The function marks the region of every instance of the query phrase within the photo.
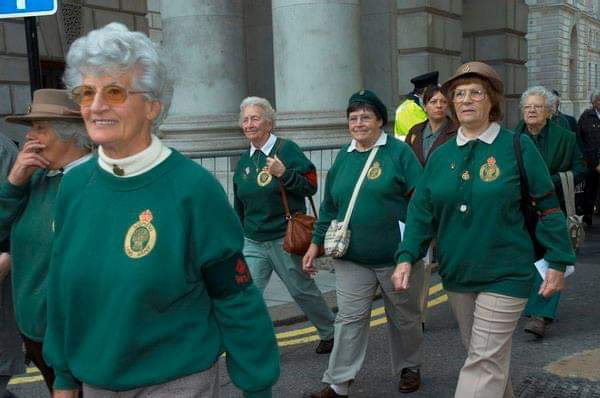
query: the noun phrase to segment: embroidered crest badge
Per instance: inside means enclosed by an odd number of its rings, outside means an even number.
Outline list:
[[[487,182],[491,182],[497,179],[500,175],[500,169],[496,163],[496,159],[492,156],[487,159],[486,163],[481,166],[479,174],[482,181]]]
[[[126,255],[131,258],[136,259],[146,256],[153,250],[156,242],[157,233],[152,223],[153,217],[152,212],[148,209],[142,212],[139,216],[139,221],[130,226],[127,232],[124,243],[124,247]]]
[[[269,184],[272,180],[272,175],[268,172],[265,170],[263,170],[258,173],[257,178],[257,184],[262,187],[263,187]]]
[[[378,161],[374,161],[370,168],[368,169],[367,174],[367,178],[371,180],[372,180],[376,179],[380,177],[382,173],[381,165]]]

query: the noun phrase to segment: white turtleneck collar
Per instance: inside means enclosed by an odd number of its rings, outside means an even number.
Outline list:
[[[171,149],[166,146],[153,134],[151,137],[151,143],[149,147],[134,155],[125,158],[117,159],[108,158],[101,145],[98,149],[98,162],[101,168],[115,176],[123,178],[136,176],[144,173],[157,166],[171,154]],[[122,175],[118,175],[117,172],[122,173]]]

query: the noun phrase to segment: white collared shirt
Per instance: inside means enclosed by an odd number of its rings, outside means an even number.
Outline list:
[[[367,151],[377,146],[384,146],[387,142],[387,135],[382,129],[380,135],[377,140],[372,147],[368,148]],[[357,143],[355,139],[352,139],[352,140],[347,150],[347,152],[351,152],[355,150],[357,150],[356,145]]]
[[[66,165],[62,168],[57,170],[49,170],[47,174],[48,177],[51,177],[62,174],[66,174],[68,172],[73,168],[83,163],[84,163],[93,157],[92,153],[89,153],[77,159]]]
[[[117,159],[108,158],[101,145],[98,149],[98,163],[102,169],[114,175],[114,170],[115,166],[123,170],[124,174],[118,177],[124,178],[136,176],[145,173],[159,164],[167,158],[172,153],[171,149],[164,145],[159,138],[153,134],[151,137],[151,143],[149,147],[134,155],[125,158]]]
[[[260,149],[260,150],[265,156],[269,156],[270,153],[274,146],[276,142],[277,138],[274,134],[270,134],[270,136],[266,143]],[[250,157],[252,157],[255,151],[259,149],[254,146],[251,142],[250,151]]]
[[[457,146],[464,146],[469,142],[477,139],[487,144],[492,144],[498,135],[500,131],[500,126],[497,122],[492,122],[488,128],[482,133],[477,137],[466,137],[463,133],[463,128],[459,127],[456,138]]]

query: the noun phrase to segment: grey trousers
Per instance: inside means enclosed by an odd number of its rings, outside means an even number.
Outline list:
[[[512,337],[520,316],[528,299],[511,297],[493,293],[461,293],[447,292],[451,308],[458,322],[463,344],[468,352],[467,358],[460,372],[454,398],[510,398],[514,397],[510,375],[510,364]]]
[[[372,303],[378,287],[381,287],[388,327],[392,369],[394,375],[399,375],[403,368],[415,368],[420,366],[422,361],[422,346],[423,336],[421,324],[420,297],[423,280],[423,263],[419,262],[412,267],[410,283],[411,287],[406,292],[398,292],[394,290],[391,279],[395,266],[376,269],[372,269],[344,260],[335,260],[337,302],[339,309],[335,323],[335,344],[329,359],[329,365],[321,381],[331,384],[339,384],[353,380],[363,364],[367,347]]]
[[[218,366],[218,361],[213,367],[201,372],[184,377],[165,383],[124,391],[113,391],[96,388],[87,384],[83,383],[83,396],[86,398],[188,398],[221,398],[220,390]]]
[[[291,296],[313,324],[322,340],[330,340],[333,336],[334,330],[333,325],[335,316],[325,301],[314,280],[302,271],[301,257],[283,251],[283,239],[263,242],[259,242],[246,238],[243,253],[249,268],[254,283],[262,293],[266,287],[274,270],[286,287]]]

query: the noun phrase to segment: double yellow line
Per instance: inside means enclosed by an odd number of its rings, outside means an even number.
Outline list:
[[[310,342],[317,341],[320,339],[314,326],[304,328],[276,334],[279,347],[283,347],[304,344]],[[14,385],[25,384],[43,381],[43,378],[36,367],[29,367],[25,375],[12,378],[10,385]],[[446,294],[442,292],[442,284],[439,283],[430,287],[428,293],[430,298],[441,292],[443,293],[429,300],[428,299],[427,308],[432,308],[445,302],[449,299]],[[371,319],[370,326],[375,327],[387,323],[384,306],[371,310]]]
[[[283,347],[297,345],[320,340],[315,327],[313,326],[295,330],[287,332],[277,333],[276,335],[279,347]],[[371,311],[371,319],[370,326],[375,327],[387,323],[387,319],[385,315],[385,310],[383,306]],[[445,293],[427,301],[427,308],[432,308],[445,302],[449,299]],[[443,290],[442,284],[439,283],[430,287],[428,293],[430,297],[435,295]]]

